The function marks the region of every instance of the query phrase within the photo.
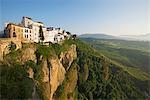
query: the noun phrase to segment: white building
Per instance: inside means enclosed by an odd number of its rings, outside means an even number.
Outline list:
[[[21,24],[25,27],[27,28],[30,27],[30,29],[32,24],[33,24],[32,18],[26,17],[24,16],[22,19],[22,20]]]
[[[32,29],[27,28],[23,28],[23,36],[24,40],[28,42],[33,41],[32,30]]]
[[[33,25],[32,26],[33,34],[32,32],[33,38],[34,43],[35,42],[39,42],[39,26]]]
[[[58,43],[64,40],[65,38],[64,32],[66,32],[62,29],[58,28],[48,27],[46,32],[44,32],[44,36],[45,38],[44,42]]]
[[[33,42],[39,42],[39,27],[42,26],[43,28],[44,24],[41,22],[34,22],[31,18],[27,17],[23,17],[22,21],[22,25],[25,27],[25,31],[27,28],[33,30],[30,32],[33,32],[29,35],[28,32],[23,31],[25,32],[23,34],[26,36],[30,35],[28,36],[30,36],[30,41]]]
[[[53,29],[47,28],[47,30],[48,31],[44,32],[44,36],[45,38],[44,42],[49,42],[54,43],[56,41],[54,39],[57,34],[57,31]]]
[[[55,35],[54,39],[54,43],[58,43],[64,40],[65,39],[63,34],[58,33],[58,34]]]
[[[27,17],[23,17],[20,25],[23,27],[23,41],[30,42],[34,42],[38,43],[40,41],[39,34],[39,30],[41,25],[42,27],[42,28],[44,36],[44,40],[43,42],[59,43],[60,42],[66,39],[68,39],[69,35],[65,32],[66,31],[60,28],[49,27],[45,27],[43,23],[41,22],[36,22],[32,20],[32,18]],[[8,24],[7,22],[6,26]]]

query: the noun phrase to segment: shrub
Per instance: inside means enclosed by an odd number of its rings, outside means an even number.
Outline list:
[[[9,49],[10,51],[14,51],[16,48],[16,44],[11,41],[11,43],[9,45]]]
[[[1,65],[1,72],[5,71],[5,73],[2,73],[0,77],[1,77],[1,80],[4,80],[0,82],[1,98],[2,99],[29,99],[27,98],[31,97],[32,91],[32,84],[33,86],[32,80],[28,78],[28,75],[26,71],[21,65],[17,64],[15,65],[12,66],[12,64],[10,67],[6,65],[4,66],[6,67],[2,67]]]

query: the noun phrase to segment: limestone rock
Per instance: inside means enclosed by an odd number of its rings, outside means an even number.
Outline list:
[[[60,55],[60,60],[62,63],[66,70],[68,70],[72,62],[77,58],[76,45],[72,44],[74,45],[71,45],[69,49],[65,52],[62,52]]]
[[[34,72],[32,68],[30,66],[27,72],[29,76],[29,78],[33,79],[34,77]]]
[[[65,73],[66,73],[65,69],[62,65],[57,57],[53,57],[46,59],[47,58],[42,58],[41,65],[40,63],[41,70],[40,74],[41,78],[41,82],[40,80],[38,86],[41,87],[42,87],[42,95],[43,95],[45,99],[52,100],[53,96],[53,95],[57,89],[60,84],[62,84],[63,81],[65,77]],[[50,66],[48,64],[49,62]]]
[[[63,81],[64,80],[66,71],[65,70],[63,66],[60,62],[58,58],[52,57],[53,58],[49,59],[50,64],[51,62],[50,76],[50,80],[51,92],[50,99],[52,99],[54,93],[57,89],[58,87]]]
[[[44,59],[42,61],[41,67],[43,68],[41,70],[42,82],[49,82],[49,70],[48,66],[47,61],[48,60]]]
[[[74,96],[76,95],[74,95],[77,82],[78,78],[77,66],[74,62],[73,66],[72,64],[70,68],[67,72],[66,75],[67,79],[66,77],[67,82],[63,82],[64,91],[63,89],[64,92],[60,95],[60,97],[56,97],[55,96],[56,100],[60,98],[63,100],[74,100]]]
[[[9,48],[8,48],[11,42],[14,42],[12,43],[16,44],[16,50],[21,49],[19,48],[23,48],[22,47],[21,41],[11,38],[1,38],[0,41],[0,61],[3,61],[3,56],[9,53],[10,53]]]
[[[22,53],[21,62],[23,63],[29,60],[31,60],[35,62],[36,62],[36,60],[35,49],[33,48],[26,48]]]

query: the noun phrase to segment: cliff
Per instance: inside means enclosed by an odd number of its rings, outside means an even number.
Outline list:
[[[22,53],[21,57],[21,61],[22,63],[30,60],[34,62],[37,60],[36,65],[40,66],[40,68],[38,74],[38,78],[37,78],[32,77],[34,72],[35,73],[37,74],[37,71],[33,72],[31,71],[35,68],[32,69],[32,67],[29,67],[28,72],[30,73],[29,76],[29,77],[34,79],[37,85],[38,92],[40,93],[41,98],[45,99],[46,100],[52,100],[54,98],[53,96],[59,85],[60,86],[62,84],[65,78],[65,75],[68,70],[69,70],[71,65],[72,65],[73,61],[77,59],[76,45],[71,44],[66,50],[61,52],[60,55],[52,54],[50,50],[50,52],[47,52],[47,56],[44,55],[42,51],[41,53],[39,49],[41,49],[40,47],[35,50],[36,49],[31,46],[30,47],[25,49]],[[73,82],[73,83],[77,83],[77,80],[76,78]],[[37,56],[34,54],[32,53],[36,52],[37,50]],[[26,51],[28,51],[29,50],[28,54]],[[76,84],[73,86],[76,87]],[[37,77],[36,74],[35,77]],[[48,49],[47,46],[46,48]],[[74,89],[73,87],[73,89],[72,92]],[[75,80],[76,82],[74,82]]]
[[[148,87],[148,83],[150,79],[148,75],[145,72],[142,77],[145,77],[145,80],[140,80],[135,77],[125,69],[119,65],[118,65],[107,58],[103,55],[97,52],[92,48],[86,44],[79,40],[69,40],[60,45],[58,44],[52,44],[48,46],[37,44],[23,44],[21,49],[15,50],[10,51],[10,53],[4,56],[3,62],[0,62],[1,72],[1,76],[4,81],[0,84],[2,92],[1,97],[3,99],[35,99],[52,100],[56,100],[60,99],[64,100],[87,99],[136,99],[138,98],[143,99],[147,98],[150,94],[147,88],[143,88],[144,86]],[[144,85],[142,88],[136,82]]]
[[[62,52],[61,53],[60,59],[59,60],[58,56],[51,56],[51,54],[47,54],[50,56],[44,57],[43,56],[40,62],[41,69],[40,74],[41,78],[38,82],[37,80],[38,86],[39,87],[43,88],[40,90],[42,93],[43,98],[47,100],[48,98],[48,100],[52,100],[53,96],[53,95],[57,89],[59,85],[61,85],[65,78],[65,75],[70,66],[77,57],[76,51],[76,47],[75,45],[71,45],[66,51]]]
[[[28,74],[28,77],[33,80],[33,83],[37,89],[37,91],[39,94],[40,98],[42,98],[46,100],[51,100],[55,97],[53,96],[59,85],[60,86],[62,84],[66,76],[66,73],[70,68],[72,64],[77,58],[76,45],[72,44],[73,45],[68,45],[67,48],[63,48],[64,50],[60,51],[60,52],[58,55],[54,49],[54,48],[57,49],[57,48],[53,47],[56,45],[46,46],[34,44],[23,44],[23,48],[22,49],[10,51],[10,53],[5,55],[4,57],[4,61],[0,64],[3,65],[3,64],[5,65],[12,66],[18,64],[20,64],[20,66],[23,66]],[[77,79],[76,78],[73,82],[73,83],[77,83]],[[72,92],[76,86],[76,84],[75,84],[73,90],[72,88]],[[34,97],[34,94],[33,94],[30,98]],[[64,47],[63,46],[59,45],[59,47]],[[45,48],[45,51],[42,50]],[[77,75],[77,71],[76,69],[76,73]]]

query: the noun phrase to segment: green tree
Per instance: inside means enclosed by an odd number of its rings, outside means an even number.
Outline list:
[[[75,40],[77,36],[76,34],[73,34],[72,37],[73,40]]]
[[[10,51],[14,51],[16,48],[16,44],[11,41],[11,43],[9,45],[9,49]]]
[[[39,37],[42,42],[43,42],[45,38],[44,37],[42,26],[40,26],[39,29]]]
[[[66,33],[69,35],[71,35],[71,33],[67,31]]]

